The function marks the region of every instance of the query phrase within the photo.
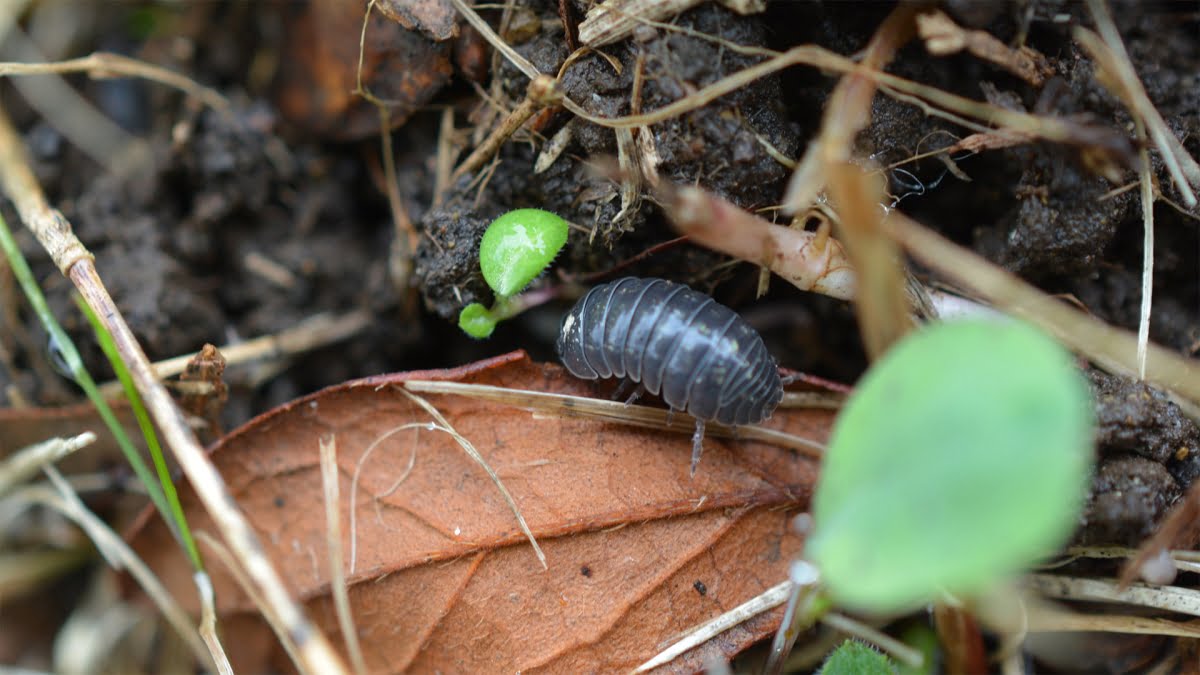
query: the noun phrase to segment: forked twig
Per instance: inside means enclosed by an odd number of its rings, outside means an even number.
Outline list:
[[[280,332],[217,347],[229,367],[257,360],[282,359],[344,340],[360,332],[374,321],[372,313],[365,310],[355,310],[339,315],[323,313],[311,316]],[[199,352],[194,352],[152,363],[151,368],[161,380],[184,372],[187,365]],[[119,395],[122,387],[117,380],[99,385],[100,392],[107,397]]]
[[[454,171],[448,183],[452,186],[461,177],[478,169],[495,155],[501,145],[540,109],[552,104],[560,98],[555,80],[550,76],[540,74],[531,80],[525,98]]]

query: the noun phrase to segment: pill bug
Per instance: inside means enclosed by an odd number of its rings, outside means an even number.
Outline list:
[[[782,382],[775,363],[758,333],[736,313],[704,294],[677,283],[661,279],[627,277],[592,288],[564,317],[556,346],[560,360],[573,375],[582,379],[625,378],[662,397],[673,410],[685,410],[697,419],[691,468],[693,475],[701,454],[705,422],[714,420],[725,425],[742,425],[760,422],[770,416],[782,399]]]

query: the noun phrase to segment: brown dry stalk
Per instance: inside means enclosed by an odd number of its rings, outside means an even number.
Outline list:
[[[381,162],[384,170],[383,191],[387,197],[393,221],[394,235],[390,246],[388,264],[389,275],[400,298],[406,315],[411,316],[415,314],[415,298],[409,286],[413,268],[413,262],[419,238],[400,197],[391,133],[391,117],[388,105],[363,86],[362,77],[365,49],[365,38],[372,10],[377,0],[370,0],[365,11],[360,35],[355,92],[377,107],[380,121]]]
[[[559,97],[556,81],[548,75],[539,75],[529,83],[526,97],[459,166],[450,177],[449,184],[453,185],[463,176],[477,170],[493,157],[505,141],[531,118],[538,110],[554,103]]]
[[[855,307],[864,344],[870,358],[876,359],[913,328],[912,309],[908,301],[906,274],[897,245],[880,230],[883,213],[881,203],[885,194],[881,176],[869,176],[859,167],[849,162],[839,161],[828,165],[825,170],[832,199],[839,215],[839,238],[850,255],[851,262],[857,273],[858,285]]]
[[[1049,332],[1066,345],[1108,370],[1129,377],[1138,377],[1137,336],[1106,323],[1051,297],[974,253],[956,245],[894,210],[884,221],[884,230],[894,237],[915,259],[943,277],[987,301],[1000,310],[1029,321]],[[1200,364],[1157,345],[1151,344],[1147,348],[1145,381],[1171,391],[1192,402],[1200,402]]]
[[[344,673],[345,667],[325,637],[308,619],[299,605],[292,599],[270,560],[265,555],[263,546],[231,496],[225,483],[207,456],[173,400],[157,378],[146,356],[97,273],[92,256],[74,235],[70,224],[60,213],[49,206],[24,154],[21,140],[5,113],[0,110],[0,185],[13,201],[22,219],[62,272],[69,278],[111,335],[149,412],[197,494],[264,599],[284,621],[297,646],[302,670],[315,673]]]
[[[569,395],[458,382],[410,380],[403,385],[408,389],[421,392],[460,395],[504,404],[540,413],[547,413],[563,417],[612,421],[639,427],[693,434],[696,420],[687,414],[634,404]],[[823,444],[788,433],[757,425],[740,426],[736,428],[708,421],[704,432],[709,436],[766,442],[796,451],[808,457],[819,460],[825,451]]]
[[[677,188],[666,182],[660,184],[659,197],[674,225],[695,243],[743,260],[764,266],[799,288],[846,300],[855,299],[857,286],[856,275],[840,243],[828,236],[775,225],[699,188],[685,187]]]
[[[973,55],[1001,67],[1035,87],[1040,87],[1053,72],[1042,54],[1027,46],[1012,48],[986,31],[962,28],[943,12],[937,9],[917,15],[916,22],[921,38],[925,41],[927,51],[938,56],[960,52],[964,49]]]
[[[280,332],[217,347],[228,367],[260,360],[285,360],[295,355],[344,340],[362,331],[375,320],[371,312],[359,309],[338,316],[325,313],[314,315]],[[189,362],[200,353],[194,352],[150,364],[158,378],[166,378],[183,373]],[[121,395],[122,388],[119,381],[111,381],[98,386],[101,392],[107,399]]]
[[[295,644],[282,619],[275,615],[244,570],[238,563],[232,552],[219,540],[205,531],[199,529],[195,534],[197,542],[206,549],[205,555],[214,555],[230,573],[241,591],[245,593],[257,607],[263,608],[264,618],[282,647],[293,663],[298,665],[302,663]]]
[[[337,436],[331,435],[318,438],[320,465],[326,522],[326,542],[330,572],[330,591],[334,601],[335,611],[346,649],[350,656],[356,675],[366,675],[367,670],[351,608],[343,559],[343,549],[341,531],[341,509],[339,492],[340,472],[337,462]]]
[[[162,67],[115,53],[96,52],[88,56],[51,63],[24,63],[0,62],[0,76],[12,76],[58,74],[85,72],[97,79],[115,77],[135,77],[159,83],[179,90],[199,100],[208,106],[223,113],[229,111],[231,107],[227,99],[215,90],[201,85],[190,78]]]
[[[1157,109],[1150,100],[1135,71],[1115,25],[1103,0],[1088,0],[1088,6],[1100,35],[1078,26],[1073,30],[1073,37],[1092,57],[1098,67],[1097,74],[1101,82],[1122,100],[1134,114],[1142,119],[1172,178],[1189,208],[1198,202],[1188,182],[1200,187],[1200,165],[1190,156],[1167,126]]]

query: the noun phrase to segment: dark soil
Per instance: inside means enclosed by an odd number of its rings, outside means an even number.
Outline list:
[[[247,368],[230,368],[226,429],[298,395],[348,379],[390,371],[454,366],[519,347],[551,361],[558,320],[573,293],[650,248],[675,237],[649,194],[622,214],[620,186],[595,168],[617,152],[613,131],[578,120],[566,151],[542,174],[533,173],[541,142],[571,120],[562,110],[544,115],[537,136],[525,130],[501,149],[498,163],[459,180],[435,206],[434,180],[441,115],[449,108],[460,131],[487,114],[475,87],[502,97],[510,110],[524,94],[527,80],[501,59],[496,88],[478,66],[492,59],[469,30],[451,50],[403,29],[411,45],[369,62],[373,74],[412,69],[386,93],[411,98],[396,107],[397,190],[420,235],[409,278],[392,276],[393,223],[384,194],[376,111],[353,97],[321,99],[319,75],[295,68],[297,44],[281,40],[295,24],[314,21],[298,3],[106,3],[84,12],[66,56],[114,48],[175,69],[219,90],[236,103],[232,118],[202,109],[171,90],[139,81],[68,78],[95,106],[150,143],[152,159],[132,172],[110,174],[34,111],[8,80],[0,82],[0,99],[23,133],[46,191],[96,257],[99,272],[152,360],[280,331],[318,313],[368,308],[377,319],[367,331],[344,343],[302,355],[264,384]],[[1137,191],[1096,176],[1077,149],[1037,143],[955,159],[967,183],[931,157],[889,173],[898,208],[1053,293],[1068,294],[1105,322],[1137,330],[1143,232]],[[835,78],[794,67],[651,129],[662,180],[699,185],[770,218],[791,172],[766,149],[796,160],[816,132]],[[1102,459],[1079,542],[1136,545],[1200,471],[1200,435],[1192,421],[1149,387],[1097,374]],[[1095,79],[1091,63],[1069,36],[1072,24],[1091,25],[1083,4],[1055,2],[1004,4],[949,2],[949,9],[1005,41],[1027,34],[1027,44],[1047,56],[1056,76],[1040,89],[967,55],[933,58],[916,42],[903,49],[889,71],[965,96],[1041,113],[1069,115],[1130,134],[1131,117]],[[684,280],[739,309],[763,334],[780,365],[852,383],[866,366],[850,306],[801,292],[776,278],[767,297],[754,301],[758,269],[683,243],[643,257],[618,273]],[[597,115],[628,115],[635,74],[641,68],[641,109],[656,109],[760,60],[693,36],[654,29],[575,60],[562,77],[562,91]],[[507,209],[532,206],[554,210],[576,226],[555,268],[538,283],[561,285],[561,299],[504,323],[489,341],[471,341],[454,324],[461,306],[492,299],[478,271],[476,247],[487,222]],[[1200,3],[1116,2],[1113,9],[1131,58],[1153,102],[1193,156],[1200,156]],[[864,46],[892,4],[776,1],[762,15],[742,17],[710,2],[680,16],[674,24],[740,44],[780,49],[810,41],[851,55]],[[1200,347],[1200,217],[1160,202],[1156,205],[1155,283],[1151,339],[1188,355]],[[949,144],[971,132],[880,94],[857,150],[883,166]],[[64,381],[30,376],[31,363],[45,358],[46,337],[29,313],[0,335],[11,358],[0,364],[0,402],[64,403],[76,395]],[[542,72],[556,75],[568,53],[555,2],[526,1],[509,38]],[[71,300],[69,286],[26,233],[18,237],[61,318],[100,378],[109,371]],[[362,8],[354,7],[340,32],[356,55]],[[262,258],[291,273],[287,284],[256,271]],[[339,97],[354,86],[354,62],[340,65]],[[1177,198],[1163,166],[1154,165],[1164,195]],[[296,88],[315,93],[295,112]],[[326,61],[346,52],[344,46],[319,52]],[[9,224],[19,223],[9,203],[0,203]]]

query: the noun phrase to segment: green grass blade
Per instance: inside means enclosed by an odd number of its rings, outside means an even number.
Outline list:
[[[118,351],[111,334],[81,297],[75,295],[75,301],[90,323],[102,348],[122,386],[146,442],[162,488],[170,508],[169,512],[174,520],[181,540],[195,569],[200,572],[204,570],[203,563],[192,535],[162,451],[156,431],[128,370]]]
[[[75,346],[54,317],[25,259],[21,254],[4,218],[0,215],[0,242],[12,270],[28,300],[63,359],[72,376],[91,401],[107,426],[158,510],[172,531],[178,534],[174,521],[167,515],[171,513],[161,487],[130,440],[110,407],[103,398],[90,375],[83,366],[82,360]]]

